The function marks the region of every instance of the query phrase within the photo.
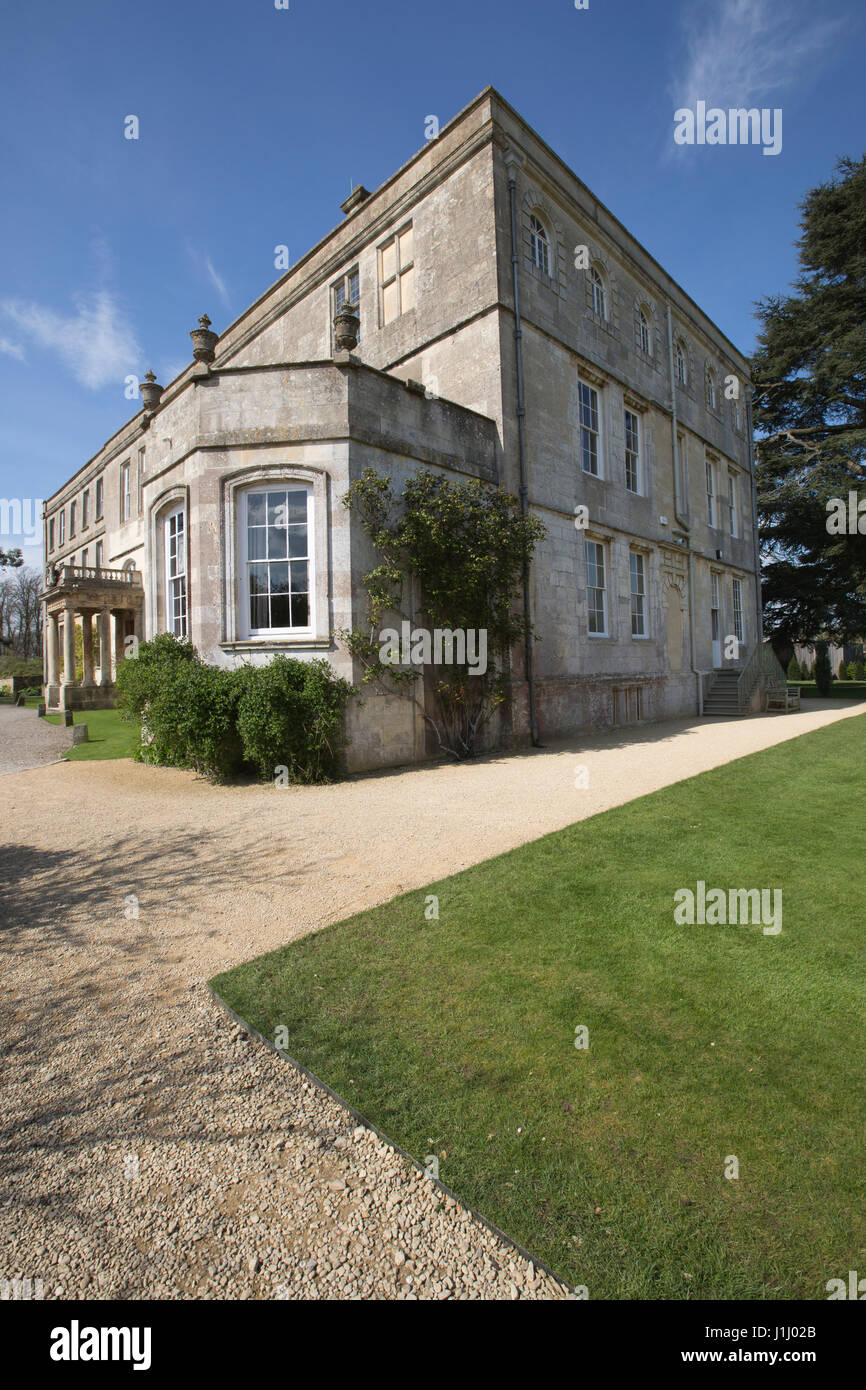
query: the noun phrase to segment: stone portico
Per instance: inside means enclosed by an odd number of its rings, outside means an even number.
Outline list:
[[[48,568],[42,597],[46,616],[46,707],[50,711],[108,708],[114,704],[114,682],[119,663],[124,659],[126,638],[141,635],[144,594],[141,573],[134,569],[115,570],[64,564]],[[75,631],[80,626],[82,634],[83,670],[81,680],[77,678]],[[98,634],[99,661],[95,659],[94,625]]]

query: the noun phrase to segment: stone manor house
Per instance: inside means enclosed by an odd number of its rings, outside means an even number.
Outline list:
[[[125,637],[167,631],[190,638],[206,662],[265,662],[276,653],[329,660],[337,673],[357,682],[361,675],[334,633],[364,623],[367,602],[359,577],[374,563],[368,540],[341,500],[351,480],[369,466],[390,476],[398,495],[407,476],[430,467],[457,479],[480,478],[520,496],[548,528],[533,562],[528,595],[537,640],[513,655],[512,698],[489,737],[506,744],[712,709],[713,690],[739,690],[738,709],[748,707],[763,649],[758,595],[747,361],[686,294],[495,90],[488,88],[374,193],[358,185],[343,205],[341,223],[218,336],[205,316],[193,331],[194,361],[165,388],[150,373],[141,385],[143,407],[45,503],[46,705],[56,709],[110,704]],[[433,751],[424,721],[409,701],[367,690],[348,712],[348,767],[355,771],[424,759]],[[77,679],[75,634],[83,633],[83,677]]]

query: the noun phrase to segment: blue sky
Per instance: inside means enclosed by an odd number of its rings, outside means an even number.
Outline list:
[[[856,0],[591,0],[583,11],[570,0],[365,0],[291,0],[288,11],[264,0],[155,0],[143,8],[115,0],[7,6],[0,63],[0,153],[4,214],[0,222],[0,497],[46,498],[139,408],[124,397],[124,377],[153,367],[164,384],[191,359],[189,331],[205,309],[220,332],[276,279],[274,246],[287,243],[292,264],[342,219],[339,207],[354,181],[374,189],[423,145],[427,116],[444,124],[488,84],[495,86],[736,343],[748,353],[754,345],[753,301],[786,288],[796,270],[797,204],[806,190],[829,177],[839,155],[864,153],[866,8]],[[700,101],[783,109],[781,154],[766,157],[758,146],[678,147],[673,142],[674,110]],[[124,140],[124,119],[132,113],[141,121],[138,141]],[[24,545],[28,562],[40,563],[40,548]]]

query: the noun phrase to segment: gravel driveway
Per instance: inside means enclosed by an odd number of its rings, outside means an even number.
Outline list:
[[[70,748],[72,737],[71,731],[62,726],[51,725],[38,717],[35,709],[0,704],[0,775],[34,769],[56,761]]]
[[[341,917],[670,782],[865,710],[866,706],[830,702],[793,714],[728,721],[680,721],[467,764],[397,772],[321,788],[211,787],[191,774],[115,762],[62,763],[9,777],[3,781],[5,846],[0,853],[0,938],[5,949],[0,981],[0,1095],[0,1278],[42,1279],[45,1296],[120,1298],[562,1298],[566,1292],[447,1200],[289,1065],[244,1035],[210,998],[203,983],[212,974]],[[577,765],[588,768],[588,787],[575,790]]]

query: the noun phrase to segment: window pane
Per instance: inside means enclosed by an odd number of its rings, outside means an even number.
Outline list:
[[[307,522],[307,493],[302,490],[288,492],[286,496],[287,518],[289,523]]]
[[[288,593],[271,595],[271,609],[270,624],[271,628],[287,628],[291,626],[290,617],[290,603]]]
[[[291,625],[295,627],[305,627],[309,626],[309,602],[307,593],[293,593],[291,599]]]
[[[250,623],[253,630],[269,627],[268,597],[264,596],[251,596],[250,603]]]
[[[289,557],[293,559],[297,558],[306,557],[308,553],[307,544],[307,529],[305,525],[303,526],[291,526],[288,533],[289,539]]]
[[[411,227],[400,235],[399,240],[399,262],[401,267],[408,265],[414,258],[414,237],[413,228]]]
[[[288,593],[289,583],[289,570],[288,563],[271,563],[269,567],[270,590],[272,595],[283,594]]]
[[[394,276],[396,272],[396,243],[392,242],[382,251],[382,281],[385,282]]]
[[[284,490],[278,492],[268,492],[267,497],[267,516],[269,528],[286,524],[286,494]]]
[[[287,555],[287,527],[272,526],[267,529],[268,547],[268,558],[284,559]]]
[[[396,280],[386,287],[383,292],[383,315],[384,323],[387,324],[395,319],[398,315],[398,288]]]
[[[290,568],[291,588],[293,593],[307,592],[308,588],[308,562],[305,560],[294,560],[290,562]]]
[[[349,297],[356,306],[359,302],[359,274],[356,272],[349,277]]]
[[[249,576],[250,592],[252,596],[258,596],[267,592],[267,566],[262,564],[254,564],[249,566]]]
[[[264,524],[265,520],[265,495],[262,493],[250,493],[248,496],[248,521],[250,525]]]
[[[344,283],[342,282],[336,287],[335,294],[335,312],[339,313],[345,300],[345,292]]]
[[[414,268],[411,268],[401,276],[401,312],[405,313],[415,307],[414,288]]]
[[[252,561],[264,559],[266,555],[266,538],[267,532],[265,527],[250,527],[248,530],[248,558]]]

